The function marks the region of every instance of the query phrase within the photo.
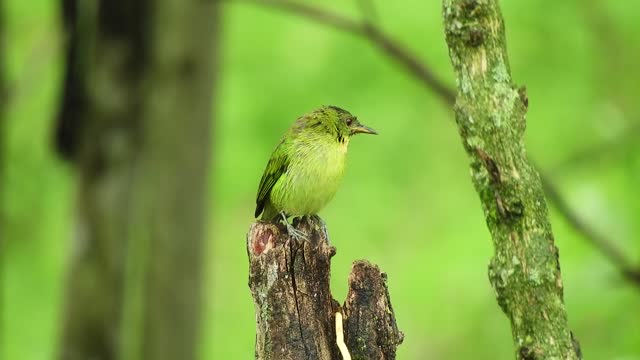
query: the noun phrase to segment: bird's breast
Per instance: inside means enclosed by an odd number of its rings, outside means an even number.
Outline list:
[[[341,182],[345,169],[348,140],[343,143],[325,143],[321,142],[309,144],[301,144],[296,150],[290,161],[287,171],[280,184],[278,193],[272,193],[274,202],[291,215],[314,214],[320,211],[334,196]]]
[[[346,161],[348,139],[345,143],[321,144],[302,150],[297,158],[297,163],[294,170],[299,172],[307,179],[300,179],[303,186],[323,188],[325,187],[332,188],[338,184],[333,184],[340,181],[343,175]]]

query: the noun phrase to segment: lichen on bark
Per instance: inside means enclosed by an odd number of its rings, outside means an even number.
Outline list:
[[[526,155],[524,140],[528,102],[525,88],[519,88],[512,81],[507,57],[504,24],[497,0],[443,0],[443,10],[445,34],[451,60],[457,79],[456,120],[463,144],[471,162],[471,177],[482,204],[487,224],[493,240],[495,251],[489,265],[489,279],[494,289],[498,303],[510,320],[517,359],[579,359],[580,350],[569,328],[564,304],[558,250],[555,245],[544,195],[539,175]]]

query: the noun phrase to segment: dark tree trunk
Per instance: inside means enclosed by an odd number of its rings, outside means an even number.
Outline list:
[[[59,359],[196,359],[200,311],[201,258],[203,247],[207,175],[210,161],[214,63],[218,6],[213,2],[170,0],[100,1],[94,9],[89,1],[62,0],[65,29],[68,33],[66,74],[56,136],[56,147],[61,155],[72,162],[78,170],[78,205],[75,243],[68,283],[63,335]]]
[[[344,316],[343,326],[346,345],[353,359],[394,359],[397,346],[402,343],[403,335],[398,329],[386,286],[386,276],[377,267],[365,261],[355,261],[349,280],[349,293],[343,310],[332,296],[329,288],[330,260],[337,251],[329,243],[326,230],[319,220],[306,218],[295,225],[309,236],[309,241],[298,241],[290,237],[276,225],[263,222],[254,223],[249,230],[247,244],[250,265],[249,272],[249,285],[254,299],[257,327],[255,359],[276,359],[280,360],[317,359],[325,360],[342,359],[337,343],[335,318],[338,311]]]

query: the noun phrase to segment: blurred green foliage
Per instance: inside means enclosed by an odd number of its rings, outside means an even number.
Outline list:
[[[322,213],[338,252],[333,262],[332,290],[338,300],[344,299],[351,261],[368,258],[388,273],[391,298],[406,341],[399,349],[399,359],[508,359],[514,357],[509,324],[497,305],[485,270],[493,250],[479,202],[468,177],[467,161],[454,126],[452,113],[431,93],[365,41],[291,15],[245,3],[235,4],[224,4],[221,63],[210,194],[211,211],[207,258],[207,295],[201,347],[202,359],[249,359],[254,355],[254,310],[247,284],[245,233],[252,220],[256,188],[271,150],[287,127],[298,116],[324,103],[345,107],[382,134],[374,138],[357,138],[352,142],[346,179],[336,198]],[[640,72],[635,64],[640,57],[639,26],[640,3],[572,0],[561,2],[546,0],[534,2],[503,1],[513,79],[528,87],[530,106],[527,140],[529,154],[547,170],[581,217],[610,237],[634,260],[640,261],[640,195],[640,140],[626,145],[622,151],[591,154],[592,161],[566,165],[563,160],[592,146],[617,138],[640,120]],[[62,38],[55,2],[46,0],[8,0],[6,4],[8,57],[5,62],[13,93],[8,111],[6,196],[1,215],[5,222],[6,250],[2,272],[2,320],[0,358],[28,360],[52,359],[58,334],[66,264],[72,255],[74,184],[72,170],[51,152],[51,134],[60,84]],[[569,321],[588,359],[640,359],[640,293],[621,279],[614,267],[552,211],[556,241],[560,251]],[[454,84],[441,27],[440,1],[377,1],[380,26],[420,55],[446,83]],[[310,2],[361,19],[355,1]]]

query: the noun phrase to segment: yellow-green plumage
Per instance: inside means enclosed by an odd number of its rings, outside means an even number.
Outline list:
[[[292,126],[285,134],[273,152],[262,177],[258,191],[255,214],[256,218],[263,212],[262,219],[272,220],[282,211],[288,216],[310,215],[316,214],[332,199],[338,188],[344,173],[348,146],[351,137],[357,133],[367,133],[376,134],[374,130],[360,124],[355,116],[344,110],[333,106],[324,106],[297,119]]]

